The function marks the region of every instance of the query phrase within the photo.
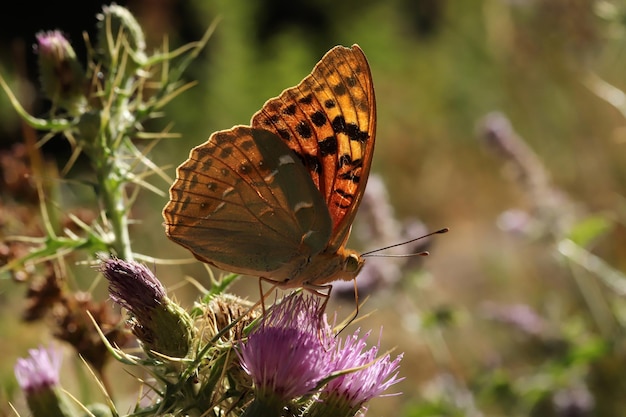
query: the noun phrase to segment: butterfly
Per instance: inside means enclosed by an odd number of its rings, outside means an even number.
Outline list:
[[[358,208],[364,193],[373,156],[376,124],[375,94],[370,69],[364,53],[357,44],[350,47],[336,46],[325,54],[310,74],[296,86],[285,90],[277,97],[268,100],[252,118],[250,126],[241,125],[213,133],[206,142],[192,149],[188,159],[178,167],[176,179],[170,189],[170,199],[163,211],[167,237],[191,251],[197,259],[226,271],[260,277],[282,288],[302,287],[315,291],[326,287],[334,280],[354,280],[364,264],[363,258],[355,251],[345,247]]]

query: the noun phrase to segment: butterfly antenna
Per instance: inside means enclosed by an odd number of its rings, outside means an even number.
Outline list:
[[[361,254],[362,257],[375,256],[376,253],[396,247],[408,244],[434,235],[439,234],[447,233],[450,229],[446,227],[419,237],[403,242],[391,245],[381,248],[377,249]],[[385,257],[402,257],[420,255],[428,255],[428,252],[420,252],[415,254],[395,255],[385,255]]]

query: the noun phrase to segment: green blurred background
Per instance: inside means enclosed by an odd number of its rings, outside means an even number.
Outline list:
[[[626,88],[626,3],[588,0],[438,0],[342,1],[233,0],[180,2],[139,0],[124,3],[143,25],[152,47],[159,47],[166,34],[172,48],[197,39],[218,18],[220,23],[204,52],[185,75],[187,80],[198,80],[198,85],[172,102],[163,118],[146,126],[157,131],[170,123],[183,139],[162,141],[149,156],[171,176],[192,147],[206,140],[211,132],[247,122],[266,100],[300,81],[326,51],[336,45],[359,44],[369,60],[376,90],[378,110],[377,142],[372,171],[384,180],[397,219],[419,219],[431,230],[449,226],[450,232],[430,240],[430,256],[423,259],[420,268],[406,269],[402,281],[374,292],[363,307],[363,320],[350,326],[373,330],[371,340],[374,344],[382,325],[381,351],[394,348],[393,354],[405,352],[400,372],[406,379],[391,390],[402,394],[372,401],[369,416],[528,416],[618,416],[626,414],[626,371],[625,306],[620,288],[626,266],[624,220],[626,184],[625,120],[619,90],[612,91],[613,105],[600,96],[600,78],[619,89]],[[2,74],[10,80],[24,71],[37,89],[30,48],[37,30],[57,28],[67,32],[80,54],[83,30],[93,33],[96,13],[104,2],[84,5],[79,19],[72,19],[56,10],[40,14],[26,26],[3,30]],[[23,287],[2,281],[0,383],[11,385],[13,361],[30,347],[49,339],[44,327],[19,324]],[[549,181],[538,194],[513,157],[504,158],[482,139],[483,118],[494,110],[506,116],[517,133],[532,150],[534,173],[546,171]],[[139,222],[132,228],[134,250],[156,257],[189,257],[187,252],[165,239],[160,212],[167,199],[143,193],[132,217]],[[195,262],[180,268],[156,265],[156,273],[188,307],[197,295],[195,287],[179,284],[184,273],[209,286],[206,270]],[[2,146],[21,140],[19,124],[4,95],[0,95]],[[257,299],[257,280],[250,278],[236,283],[235,293]],[[51,143],[44,150],[62,166],[68,155],[66,145]],[[344,317],[354,309],[354,301],[334,300],[329,309]],[[570,238],[586,253],[568,256],[562,243]],[[26,97],[37,111],[45,112],[45,105],[34,95]],[[354,241],[350,246],[362,249],[376,243]],[[105,285],[100,281],[95,292],[105,298]],[[154,182],[165,191],[169,184]],[[83,290],[92,284],[85,278]]]

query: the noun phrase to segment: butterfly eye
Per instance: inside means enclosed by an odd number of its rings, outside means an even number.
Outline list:
[[[343,268],[345,272],[354,273],[358,272],[362,266],[363,261],[361,259],[356,253],[350,253],[346,259],[345,258],[344,268]]]

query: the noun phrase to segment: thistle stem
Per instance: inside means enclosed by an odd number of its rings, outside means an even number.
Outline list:
[[[102,194],[101,198],[107,217],[110,222],[111,230],[113,234],[113,238],[111,245],[117,256],[127,261],[133,261],[133,254],[131,248],[130,234],[128,228],[128,220],[123,176],[119,173],[123,169],[120,165],[122,162],[114,155],[110,158],[106,158],[106,161],[98,172],[98,180]]]

